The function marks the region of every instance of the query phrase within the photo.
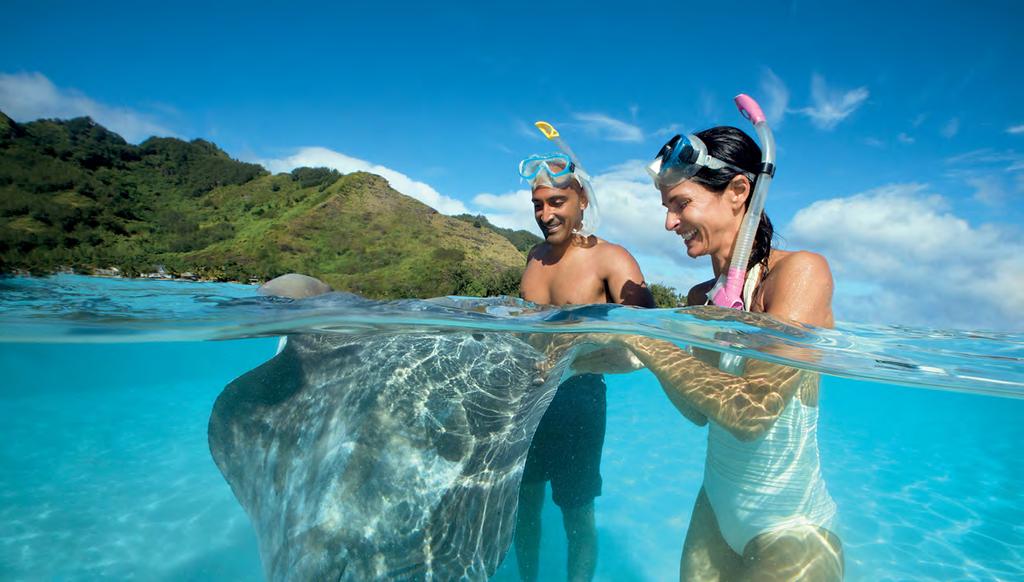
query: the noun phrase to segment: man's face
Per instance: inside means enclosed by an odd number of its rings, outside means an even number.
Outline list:
[[[539,186],[533,190],[532,200],[534,207],[535,219],[548,243],[556,245],[561,244],[571,239],[573,229],[578,228],[582,222],[583,212],[586,205],[582,196],[573,188],[556,188],[549,186]]]

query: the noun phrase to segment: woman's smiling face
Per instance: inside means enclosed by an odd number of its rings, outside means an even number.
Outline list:
[[[672,187],[661,191],[662,203],[666,210],[665,228],[681,236],[687,249],[687,254],[692,258],[721,251],[725,244],[731,249],[739,225],[728,187],[725,193],[717,193],[702,185],[686,180]]]

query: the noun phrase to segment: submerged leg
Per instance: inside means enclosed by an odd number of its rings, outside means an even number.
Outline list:
[[[680,565],[680,582],[707,580],[735,580],[742,569],[742,557],[731,548],[722,535],[715,514],[702,487],[697,498],[685,539]]]
[[[594,511],[594,503],[592,501],[582,506],[562,509],[563,522],[568,542],[568,556],[567,561],[568,581],[590,582],[595,574],[598,549],[597,536]]]
[[[518,509],[514,539],[514,543],[520,578],[525,582],[535,582],[538,577],[539,555],[539,548],[541,536],[541,512],[544,500],[545,488],[545,482],[522,483],[520,487]]]
[[[841,542],[835,534],[823,528],[808,526],[760,534],[748,543],[744,551],[744,572],[741,579],[755,581],[786,581],[790,580],[829,581],[842,580],[844,573],[844,560]]]

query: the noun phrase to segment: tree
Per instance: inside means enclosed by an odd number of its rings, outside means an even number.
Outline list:
[[[670,308],[684,306],[686,305],[685,298],[676,292],[675,288],[657,283],[650,285],[650,290],[654,298],[656,307],[661,308]]]

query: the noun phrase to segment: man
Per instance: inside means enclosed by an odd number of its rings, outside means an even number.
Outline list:
[[[551,480],[553,501],[561,508],[568,545],[568,579],[589,580],[595,575],[597,544],[593,499],[601,493],[600,458],[604,440],[606,407],[604,379],[598,374],[577,374],[560,386],[539,425],[529,451],[521,485],[515,537],[516,554],[521,579],[531,582],[537,579],[542,508],[546,481]],[[534,303],[554,305],[616,303],[649,307],[655,306],[637,262],[624,248],[593,236],[589,231],[596,211],[596,200],[585,176],[566,155],[528,157],[520,166],[520,174],[530,181],[535,218],[546,240],[531,249],[521,283],[521,297]]]

